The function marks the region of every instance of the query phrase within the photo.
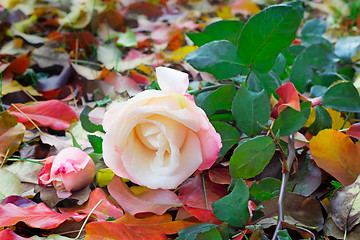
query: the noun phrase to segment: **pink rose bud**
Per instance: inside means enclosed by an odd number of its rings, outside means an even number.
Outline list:
[[[38,177],[39,184],[47,185],[52,183],[57,192],[58,198],[66,198],[71,196],[71,192],[79,190],[89,185],[92,181],[95,175],[95,165],[92,159],[85,152],[78,148],[74,147],[68,147],[59,152],[56,156],[51,156],[46,159],[45,165]]]
[[[217,159],[219,151],[222,145],[220,136],[211,124],[204,111],[196,105],[192,98],[186,93],[189,82],[187,74],[179,71],[163,67],[156,68],[157,78],[161,91],[153,90],[146,90],[125,102],[114,104],[104,115],[103,126],[106,132],[103,143],[103,157],[106,164],[114,173],[121,177],[129,179],[137,184],[151,188],[173,189],[177,187],[197,170],[209,169]]]

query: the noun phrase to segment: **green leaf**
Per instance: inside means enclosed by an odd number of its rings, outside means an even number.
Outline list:
[[[268,136],[258,136],[247,141],[241,143],[235,150],[232,156],[231,156],[229,168],[231,176],[237,178],[243,178],[245,179],[253,177],[262,172],[265,167],[269,163],[275,152],[275,144],[272,138]]]
[[[349,36],[351,37],[347,37],[339,39],[335,45],[334,52],[338,57],[345,61],[351,61],[351,58],[357,54],[360,50],[360,36]]]
[[[217,218],[223,221],[226,221],[230,226],[237,227],[242,227],[246,225],[248,221],[250,216],[248,208],[249,190],[246,184],[242,179],[238,179],[232,192],[226,196],[212,203],[212,208],[214,213]]]
[[[233,101],[232,106],[232,112],[237,124],[238,128],[242,131],[248,136],[253,136],[259,134],[263,129],[261,126],[265,125],[269,119],[271,109],[270,102],[268,96],[264,90],[258,93],[249,91],[244,87],[242,85],[237,92]]]
[[[103,158],[103,157],[102,153],[90,153],[88,154],[94,162],[96,165],[99,161],[99,160]]]
[[[217,132],[220,134],[222,142],[222,148],[221,148],[219,153],[219,157],[223,157],[231,147],[238,143],[238,141],[240,137],[240,132],[234,128],[234,127],[227,123],[223,122],[212,122],[212,124]]]
[[[94,153],[100,153],[104,152],[102,150],[102,144],[103,140],[102,138],[95,135],[87,135],[88,139],[94,150]]]
[[[281,230],[278,230],[277,233],[278,234],[277,237],[278,240],[292,240],[292,239],[287,230],[285,229]]]
[[[301,110],[300,112],[292,108],[288,107],[283,110],[275,121],[272,129],[274,133],[277,133],[279,130],[280,136],[287,136],[296,132],[297,131],[304,125],[308,118],[310,113],[311,102],[304,102],[300,104]]]
[[[225,40],[219,41],[213,41],[202,46],[190,53],[184,59],[195,68],[195,69],[213,74],[216,79],[224,79],[236,76],[237,75],[246,71],[247,67],[243,64],[241,60],[236,54],[236,46],[230,42]]]
[[[307,21],[302,28],[301,35],[302,36],[308,36],[310,35],[321,36],[325,33],[327,26],[326,22],[318,19],[312,19],[308,21]]]
[[[273,178],[265,178],[258,182],[259,183],[254,182],[251,186],[249,190],[250,190],[250,195],[260,201],[268,200],[269,199],[278,196],[280,187],[281,185],[281,180]]]
[[[82,149],[80,145],[76,140],[73,134],[69,131],[68,132],[71,136],[73,144],[73,147],[78,147],[76,148]]]
[[[97,125],[93,123],[89,120],[89,113],[95,108],[88,107],[90,106],[85,106],[83,110],[80,115],[80,119],[82,128],[86,131],[92,133],[99,131],[105,133],[101,124]]]
[[[197,224],[191,225],[187,227],[182,229],[178,232],[178,236],[177,240],[195,240],[198,234],[200,233],[207,232],[217,227],[217,225],[209,223],[204,223],[202,224]]]
[[[116,45],[126,47],[130,47],[137,46],[137,42],[135,34],[128,26],[125,33],[119,33],[116,35],[118,38],[116,42]]]
[[[23,191],[22,187],[21,182],[17,176],[13,173],[9,171],[4,169],[0,169],[0,179],[1,183],[0,188],[0,200],[2,200],[7,197],[12,195],[16,195],[21,196]]]
[[[229,21],[225,20],[223,21],[219,21],[212,23],[205,27],[203,31],[200,33],[187,33],[187,36],[192,40],[195,45],[200,46],[201,46],[212,41],[219,40],[227,40],[233,43],[234,44],[236,44],[240,33],[242,31],[244,24],[244,22],[240,21]]]
[[[263,73],[268,72],[272,68],[279,53],[291,45],[296,36],[296,32],[301,22],[301,18],[296,10],[291,6],[280,5],[268,7],[249,19],[240,35],[238,43],[238,56],[243,60],[245,64]]]
[[[276,89],[280,87],[281,85],[281,81],[277,75],[272,71],[270,71],[264,74],[257,71],[252,71],[248,80],[248,86],[249,90],[256,91],[261,91],[261,89],[264,89],[269,95],[271,94],[275,94]]]
[[[211,230],[206,232],[201,233],[200,232],[197,236],[195,240],[210,240],[208,239],[215,240],[223,240],[221,235],[218,229],[215,228]]]
[[[314,122],[309,126],[308,131],[313,135],[317,135],[318,132],[324,129],[328,128],[330,129],[332,125],[332,120],[330,115],[325,108],[324,108],[320,106],[315,106],[314,109],[315,109],[316,117]]]
[[[308,47],[297,56],[294,63],[290,77],[290,81],[295,85],[296,89],[300,92],[304,92],[306,89],[306,85],[310,82],[313,77],[313,71],[318,70],[322,71],[327,70],[333,68],[337,60],[338,60],[331,50],[324,44],[315,44]]]
[[[334,109],[338,111],[360,112],[360,99],[359,94],[357,90],[351,82],[342,82],[337,84],[336,84],[329,88],[327,92],[323,95],[321,103],[324,107],[326,107]]]
[[[208,116],[209,116],[215,113],[216,111],[221,110],[230,110],[231,108],[233,99],[236,93],[235,85],[234,84],[230,84],[224,86],[217,89],[211,93],[205,98],[200,106],[205,112]]]

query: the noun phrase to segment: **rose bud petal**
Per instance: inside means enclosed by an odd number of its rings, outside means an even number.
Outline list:
[[[187,74],[169,68],[159,67],[156,71],[159,85],[162,90],[145,90],[127,101],[113,104],[105,114],[103,122],[103,126],[106,133],[103,140],[103,157],[106,164],[116,175],[130,180],[140,185],[153,189],[173,189],[177,187],[197,170],[204,170],[210,168],[217,158],[222,145],[220,136],[211,124],[204,111],[196,105],[194,101],[185,93],[188,87],[189,82]]]
[[[47,158],[44,167],[38,176],[39,184],[45,185],[52,184],[57,191],[58,198],[66,198],[71,196],[71,192],[79,190],[89,185],[92,181],[95,175],[95,165],[92,159],[85,152],[78,148],[74,147],[68,147],[59,152],[56,156],[52,156]]]

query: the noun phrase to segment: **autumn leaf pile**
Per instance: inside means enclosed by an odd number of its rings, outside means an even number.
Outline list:
[[[74,239],[271,239],[275,232],[278,239],[354,239],[360,234],[359,218],[360,128],[359,118],[360,106],[360,40],[358,36],[360,27],[359,4],[341,0],[305,3],[288,3],[267,8],[275,2],[243,0],[223,1],[192,0],[106,1],[70,1],[5,0],[0,3],[0,68],[1,90],[0,141],[0,239],[12,240],[37,239],[59,240]],[[176,189],[150,189],[114,175],[102,159],[102,143],[105,132],[102,125],[104,114],[110,105],[126,101],[143,91],[158,88],[155,70],[159,66],[164,66],[187,73],[190,80],[188,92],[204,111],[217,132],[221,135],[222,147],[215,163],[209,170],[197,171]],[[44,160],[69,147],[77,147],[86,152],[95,163],[96,173],[91,185],[73,192],[67,199],[59,198],[54,187],[39,184],[38,177],[44,166]],[[267,17],[279,22],[273,32],[261,27]],[[283,208],[278,215],[279,203]],[[292,22],[284,21],[288,17]]]

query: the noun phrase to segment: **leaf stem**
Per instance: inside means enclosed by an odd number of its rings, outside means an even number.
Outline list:
[[[284,219],[284,209],[283,211],[284,205],[284,200],[286,189],[287,184],[289,177],[290,171],[293,161],[295,157],[294,135],[295,134],[290,134],[288,138],[288,148],[289,152],[287,157],[286,164],[283,164],[282,177],[282,181],[280,189],[279,197],[278,202],[278,221],[272,240],[276,240],[277,238],[277,233],[282,227],[282,223]],[[286,169],[283,168],[286,167]]]
[[[25,161],[38,164],[42,165],[46,165],[40,161],[44,161],[46,159],[32,159],[16,158],[7,158],[8,161]]]
[[[80,229],[78,235],[73,239],[75,240],[79,239],[80,236],[87,222],[91,215],[95,210],[103,201],[101,198],[99,201],[93,208],[89,213]]]

